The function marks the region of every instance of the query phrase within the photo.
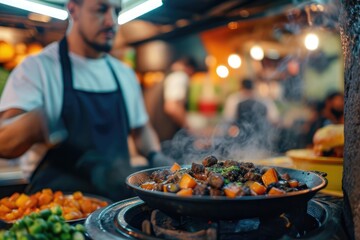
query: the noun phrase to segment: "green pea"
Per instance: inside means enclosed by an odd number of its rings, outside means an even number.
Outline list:
[[[37,233],[41,233],[42,231],[42,226],[37,224],[34,224],[30,226],[29,225],[28,230],[31,235],[35,235]]]
[[[60,222],[60,217],[57,215],[50,215],[47,220],[49,222]]]
[[[52,207],[51,210],[52,213],[59,216],[62,216],[62,210],[60,206],[54,206],[56,207]]]
[[[70,225],[66,223],[67,224],[63,224],[62,227],[62,231],[65,233],[69,233],[71,229]]]
[[[84,225],[80,224],[76,224],[75,226],[75,230],[81,232],[85,232],[85,228]]]
[[[45,220],[41,218],[37,218],[39,219],[35,219],[34,224],[34,225],[38,225],[42,227],[41,228],[42,230],[46,230],[48,227],[48,226]]]
[[[52,226],[52,232],[56,234],[59,234],[62,230],[62,226],[60,222],[54,222]]]
[[[84,235],[80,232],[76,231],[77,232],[74,232],[72,236],[72,240],[85,240],[85,239]]]
[[[27,230],[23,228],[24,229],[20,229],[15,231],[15,236],[16,234],[17,239],[21,239],[23,237],[27,237],[28,235],[28,234]]]
[[[46,220],[47,218],[48,220],[48,218],[52,213],[50,209],[45,209],[39,212],[40,217]]]
[[[72,238],[71,234],[69,233],[61,233],[60,238],[62,240],[71,240]]]
[[[29,216],[25,216],[23,219],[24,222],[27,227],[31,226],[32,224],[33,226],[34,220]]]
[[[35,240],[48,240],[48,238],[45,234],[39,233],[37,234],[36,234],[33,236]]]

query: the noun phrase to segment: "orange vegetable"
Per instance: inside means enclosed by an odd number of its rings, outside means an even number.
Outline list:
[[[20,195],[20,193],[16,192],[14,193],[9,197],[9,201],[14,202],[17,200]]]
[[[224,192],[227,197],[231,198],[235,198],[237,196],[241,189],[241,187],[236,185],[229,185],[231,186],[227,186],[224,188]]]
[[[181,178],[179,184],[180,188],[183,189],[190,188],[194,188],[197,184],[194,178],[192,178],[189,174],[185,173]]]
[[[50,195],[46,193],[41,193],[39,197],[38,196],[39,204],[40,205],[44,205],[49,204],[52,200],[52,194]]]
[[[78,200],[83,198],[83,194],[79,191],[77,191],[73,193],[73,196],[75,200]]]
[[[156,184],[155,182],[147,182],[142,184],[141,183],[140,187],[147,190],[155,190]]]
[[[266,190],[266,187],[263,185],[257,182],[254,182],[250,187],[250,189],[258,195],[262,195],[265,194]]]
[[[107,206],[107,202],[85,197],[81,192],[76,192],[69,196],[64,194],[60,191],[53,193],[51,189],[44,189],[32,195],[29,195],[16,193],[9,197],[2,198],[0,201],[0,219],[10,222],[21,218],[34,212],[38,212],[43,209],[48,209],[59,205],[62,209],[64,218],[68,220],[86,217],[92,212],[99,208]]]
[[[6,213],[10,213],[11,211],[11,209],[6,206],[1,204],[0,207],[0,215],[5,215]]]
[[[278,179],[276,170],[273,168],[269,168],[262,176],[262,180],[265,186],[267,186],[271,184],[272,183],[274,183],[278,182]]]
[[[164,185],[162,186],[163,192],[168,192],[167,189],[167,185]]]
[[[171,172],[173,172],[177,171],[181,169],[181,167],[178,163],[174,163],[170,169]]]
[[[282,190],[275,187],[272,187],[268,193],[268,195],[282,195],[286,193],[286,192]]]
[[[299,183],[297,180],[293,179],[291,180],[288,181],[288,182],[290,186],[290,187],[294,188],[298,187]]]
[[[16,209],[17,207],[15,203],[15,200],[14,202],[9,200],[9,197],[6,197],[0,200],[0,202],[1,204],[11,209]]]
[[[178,192],[176,194],[180,196],[192,196],[193,190],[192,188],[186,188],[182,189]]]
[[[15,203],[17,207],[22,208],[20,207],[24,208],[26,203],[28,203],[26,202],[31,199],[30,198],[29,196],[25,194],[21,194],[17,199]]]

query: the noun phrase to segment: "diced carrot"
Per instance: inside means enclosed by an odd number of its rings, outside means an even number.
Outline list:
[[[290,187],[294,188],[298,187],[299,183],[297,180],[293,179],[289,180],[288,182],[290,186]]]
[[[17,199],[15,203],[17,207],[25,208],[25,205],[28,200],[30,200],[30,197],[27,195],[23,193],[17,198]]]
[[[193,190],[192,188],[186,188],[182,189],[178,192],[176,194],[180,196],[192,196]]]
[[[11,212],[11,209],[4,205],[0,204],[0,215],[5,215],[7,213]]]
[[[227,186],[224,188],[224,192],[227,197],[231,198],[235,198],[237,196],[241,189],[241,187],[236,185],[229,185],[231,186]]]
[[[178,163],[174,163],[170,169],[171,172],[173,172],[177,171],[181,169],[181,167]]]
[[[163,192],[168,192],[167,189],[167,185],[163,185],[162,188]]]
[[[41,191],[41,192],[45,194],[53,196],[51,195],[53,195],[53,191],[49,188],[46,188]]]
[[[6,198],[2,198],[0,201],[1,204],[6,206],[7,207],[11,209],[13,209],[17,208],[16,203],[15,205],[15,200],[14,202],[9,200],[9,197],[4,197]]]
[[[183,189],[190,188],[194,188],[197,184],[196,182],[189,174],[185,173],[181,178],[179,184],[180,188]]]
[[[50,195],[46,192],[42,192],[38,198],[38,202],[39,206],[45,205],[50,203],[52,200],[52,194]]]
[[[73,196],[75,200],[78,200],[83,198],[83,196],[82,192],[78,191],[77,191],[73,193]]]
[[[9,201],[14,202],[17,200],[20,195],[20,193],[16,192],[14,193],[9,197]]]
[[[250,187],[250,189],[256,193],[257,195],[261,195],[265,194],[266,191],[266,187],[263,185],[257,182],[254,182]]]
[[[268,193],[268,195],[282,195],[286,193],[286,192],[282,190],[275,187],[272,187]]]
[[[265,186],[267,186],[271,184],[271,183],[275,183],[278,182],[278,178],[276,170],[273,168],[269,168],[262,176],[262,180]]]
[[[155,190],[156,183],[154,182],[147,182],[142,184],[141,183],[140,187],[147,190]]]

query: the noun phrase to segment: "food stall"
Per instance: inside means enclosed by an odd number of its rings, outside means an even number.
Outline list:
[[[199,179],[195,180],[194,186],[183,187],[174,193],[149,191],[141,187],[157,169],[163,172],[163,168],[146,170],[129,176],[126,183],[134,192],[136,197],[123,200],[112,204],[101,196],[91,196],[84,193],[64,193],[46,189],[32,196],[23,194],[26,181],[17,167],[4,165],[4,186],[14,185],[6,174],[12,171],[18,190],[13,188],[2,196],[0,210],[7,213],[18,212],[34,198],[39,209],[28,208],[35,212],[40,212],[34,219],[50,213],[41,213],[42,208],[50,208],[53,216],[64,216],[62,224],[69,223],[71,236],[82,234],[89,239],[232,239],[237,238],[256,239],[267,235],[270,239],[295,238],[300,236],[304,239],[348,239],[343,227],[341,182],[343,158],[315,155],[310,146],[312,142],[302,142],[307,125],[311,123],[314,112],[306,104],[312,101],[322,100],[329,90],[343,91],[343,73],[341,49],[337,26],[331,18],[338,14],[332,1],[317,3],[304,1],[294,6],[291,1],[245,1],[240,3],[232,2],[207,1],[193,13],[186,12],[193,3],[186,1],[164,2],[164,6],[122,26],[119,37],[127,41],[118,40],[112,54],[121,58],[137,71],[145,95],[157,81],[161,81],[171,60],[183,52],[193,55],[200,64],[200,69],[192,82],[189,99],[191,124],[196,130],[190,140],[171,142],[168,152],[175,148],[183,152],[180,156],[185,164],[176,170],[165,167],[181,175],[193,166],[188,164],[203,162],[205,156],[214,155],[224,161],[234,159],[247,162],[251,161],[265,169],[272,165],[276,176],[287,174],[308,186],[298,192],[283,192],[279,195],[269,196],[270,186],[262,180],[260,188],[265,188],[265,195],[256,192],[250,183],[243,182],[250,189],[249,196],[242,196],[238,187],[234,192],[234,197],[230,197],[221,189],[221,196],[180,196],[175,193],[187,189],[194,189]],[[270,151],[263,152],[253,147],[242,149],[239,145],[242,140],[240,130],[223,124],[221,114],[225,99],[237,90],[239,80],[248,76],[256,80],[258,94],[275,102],[279,108],[281,117],[277,125],[282,134]],[[93,207],[77,215],[63,205],[60,214],[53,206],[64,199],[69,199],[69,205],[83,209],[87,204]],[[61,35],[52,35],[44,24],[44,45]],[[11,228],[16,216],[8,215],[5,219],[5,228]],[[66,24],[57,22],[57,33],[64,31]],[[316,173],[310,171],[328,172],[327,178]],[[45,199],[47,207],[39,203]],[[161,22],[165,15],[169,21]],[[227,61],[231,55],[235,62]],[[281,178],[272,183],[286,180]],[[76,225],[80,221],[84,226]]]

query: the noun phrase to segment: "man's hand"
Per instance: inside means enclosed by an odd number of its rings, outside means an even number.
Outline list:
[[[160,152],[155,152],[151,153],[148,159],[149,163],[149,165],[151,168],[154,167],[158,167],[171,166],[175,162],[174,159],[171,158],[167,156]]]

